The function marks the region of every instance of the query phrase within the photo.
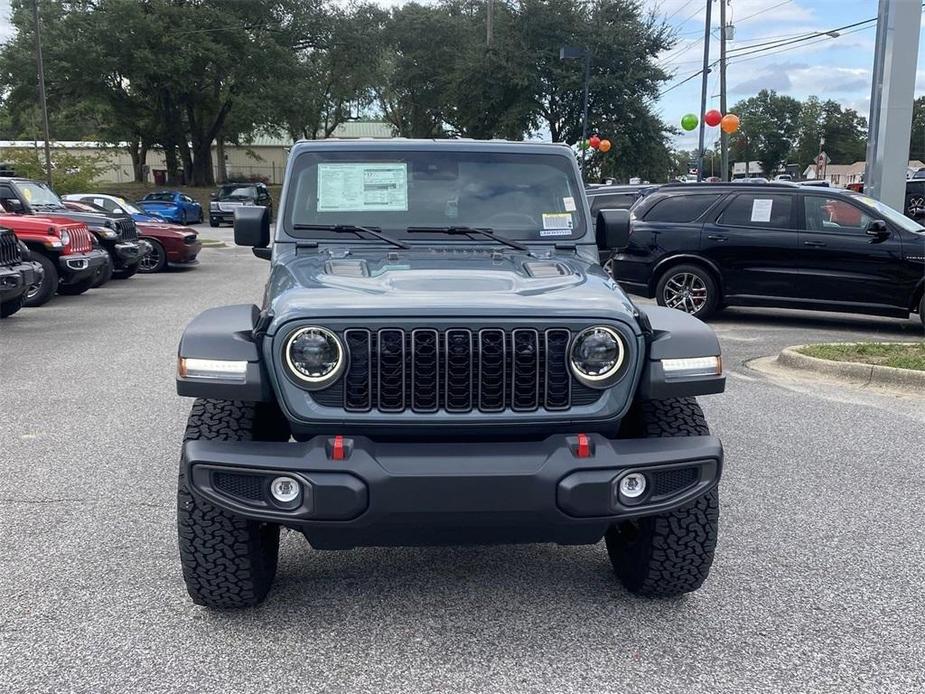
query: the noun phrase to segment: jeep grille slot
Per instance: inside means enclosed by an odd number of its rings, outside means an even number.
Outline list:
[[[418,412],[436,412],[439,408],[439,335],[435,329],[417,329],[412,331],[411,368],[411,387],[412,409]]]
[[[405,334],[403,330],[393,329],[383,329],[378,332],[378,409],[384,412],[401,412],[405,407]]]
[[[503,330],[497,329],[484,329],[479,331],[478,339],[479,343],[479,409],[484,412],[495,412],[502,411],[505,407],[505,389],[506,373],[505,334]]]
[[[9,265],[19,263],[21,259],[20,249],[15,234],[5,229],[0,228],[0,265]]]
[[[545,392],[546,408],[550,410],[560,410],[569,409],[571,398],[571,378],[568,363],[568,349],[571,337],[570,331],[563,329],[550,329],[545,332],[546,350],[546,367]]]
[[[466,329],[450,329],[445,332],[446,375],[445,386],[446,400],[445,407],[448,412],[469,412],[472,408],[473,347],[471,331]]]
[[[540,371],[538,331],[532,329],[514,329],[512,333],[513,348],[512,355],[512,410],[529,411],[537,409],[539,405]]]
[[[345,385],[344,391],[345,409],[353,411],[369,411],[372,407],[372,375],[371,371],[372,337],[370,331],[363,329],[349,329],[344,332],[347,352],[350,356],[348,369],[344,377]]]

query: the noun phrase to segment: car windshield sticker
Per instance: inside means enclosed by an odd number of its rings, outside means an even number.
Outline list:
[[[753,222],[766,223],[770,222],[773,202],[773,199],[755,199],[753,202],[750,221]]]
[[[573,227],[572,213],[543,213],[542,218],[544,231],[555,230],[562,230],[566,232],[565,236],[570,233]],[[559,235],[557,234],[540,234],[543,235]]]
[[[317,208],[319,212],[353,211],[408,211],[407,180],[407,163],[401,163],[331,163],[318,165],[318,187]]]
[[[568,236],[572,234],[571,230],[567,229],[545,229],[540,231],[540,237],[561,236]]]
[[[33,196],[32,192],[29,188],[25,187],[21,189],[22,193],[25,198],[27,202],[31,202]]]
[[[563,199],[564,209],[567,211],[572,212],[576,210],[576,206],[573,197],[564,197]]]

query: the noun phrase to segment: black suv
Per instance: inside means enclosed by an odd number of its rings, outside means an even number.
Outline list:
[[[566,145],[442,140],[322,141],[294,144],[286,171],[286,190],[272,238],[267,208],[241,205],[235,212],[235,241],[271,263],[262,304],[210,308],[190,322],[179,344],[178,394],[195,398],[183,443],[178,492],[179,551],[188,592],[197,603],[219,608],[253,605],[265,598],[276,570],[280,527],[301,531],[314,548],[345,549],[359,546],[531,542],[594,544],[604,538],[614,569],[628,590],[647,596],[675,596],[699,588],[708,573],[716,543],[722,451],[694,397],[724,389],[718,340],[707,325],[681,312],[658,307],[636,308],[598,264],[598,247],[621,248],[628,238],[629,212],[609,209],[592,219],[573,153]]]
[[[18,240],[12,230],[0,227],[0,318],[6,318],[17,312],[24,304],[26,294],[29,287],[42,283],[43,271],[41,264],[32,261],[32,256],[25,244]]]
[[[909,318],[910,312],[918,312],[925,322],[923,287],[925,280],[925,228],[895,210],[863,194],[837,189],[812,188],[783,183],[754,185],[687,184],[665,186],[633,207],[632,231],[627,247],[611,259],[614,278],[630,292],[656,298],[660,305],[681,309],[702,319],[728,305],[763,306],[848,312]]]
[[[233,223],[235,209],[241,206],[255,206],[266,207],[272,220],[272,198],[266,185],[261,182],[246,182],[230,182],[219,186],[217,191],[212,193],[209,208],[209,214],[210,226],[216,227],[223,223]]]

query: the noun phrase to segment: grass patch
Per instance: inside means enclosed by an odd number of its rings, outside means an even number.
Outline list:
[[[827,360],[851,362],[915,370],[925,371],[925,341],[914,343],[866,343],[844,344],[823,344],[801,347],[797,351],[808,356]]]

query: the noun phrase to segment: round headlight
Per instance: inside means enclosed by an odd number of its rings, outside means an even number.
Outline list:
[[[343,371],[345,364],[344,351],[338,337],[328,329],[313,326],[297,330],[288,339],[285,350],[286,360],[292,374],[310,387],[321,388],[333,382]]]
[[[594,326],[581,332],[573,342],[570,352],[570,362],[572,371],[576,379],[588,386],[601,388],[609,387],[624,361],[625,351],[623,339],[617,331],[607,326]]]
[[[59,235],[59,237],[63,245],[67,246],[70,242],[70,234],[66,230],[62,230]]]

